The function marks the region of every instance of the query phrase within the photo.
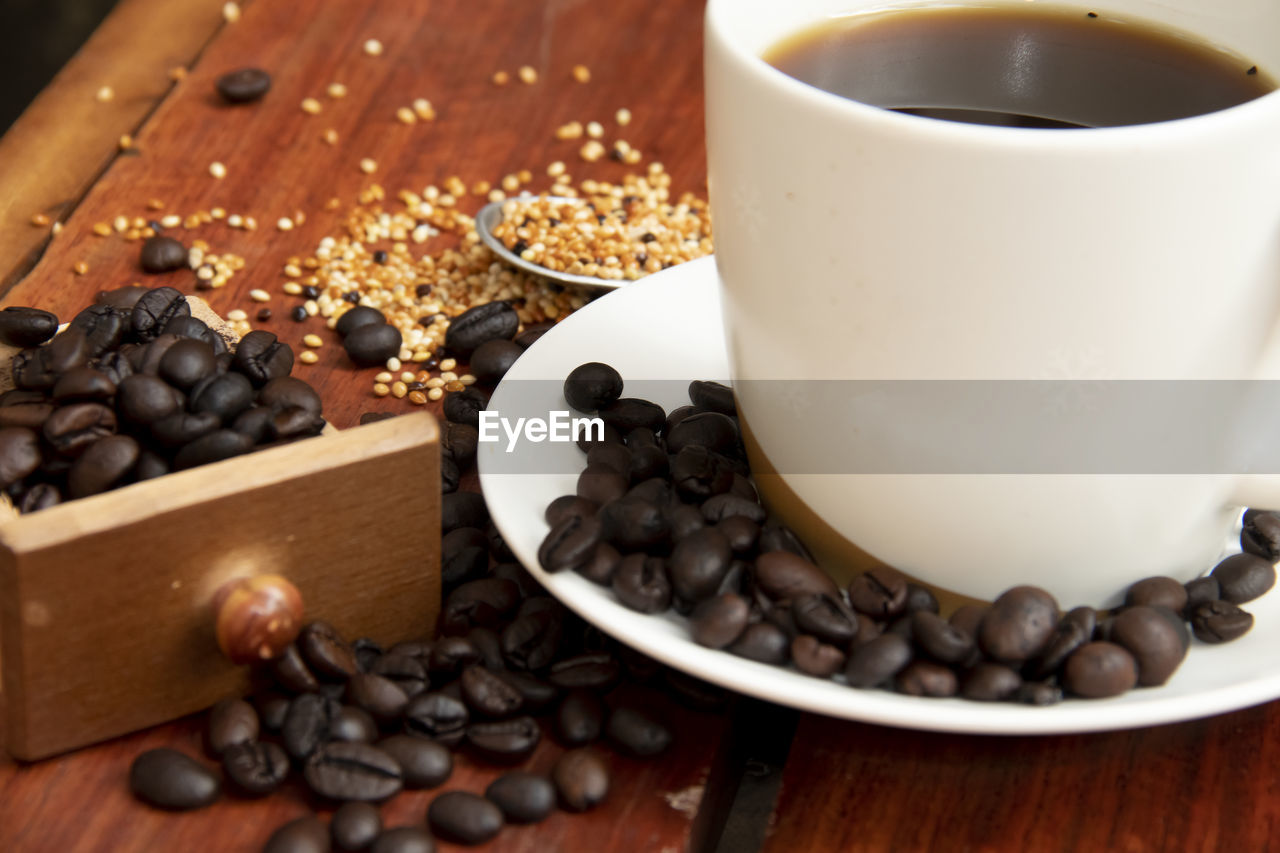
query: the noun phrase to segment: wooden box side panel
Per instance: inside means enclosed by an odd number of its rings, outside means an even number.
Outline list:
[[[214,641],[211,599],[223,582],[243,575],[281,572],[299,587],[309,616],[322,616],[348,636],[367,635],[386,643],[427,635],[432,628],[440,597],[438,445],[433,425],[427,441],[411,444],[382,440],[373,456],[361,451],[368,438],[389,433],[376,424],[283,448],[295,454],[306,443],[314,454],[336,455],[343,461],[287,477],[113,526],[24,549],[10,544],[0,564],[3,575],[4,668],[8,750],[18,758],[34,759],[182,716],[247,688],[248,669],[229,664]],[[219,464],[231,478],[241,466],[271,464],[272,450]]]

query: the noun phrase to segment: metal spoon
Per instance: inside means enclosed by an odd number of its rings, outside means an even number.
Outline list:
[[[551,270],[522,258],[509,249],[494,235],[493,230],[503,219],[502,207],[505,201],[487,203],[475,216],[475,228],[484,244],[507,263],[530,274],[564,284],[587,287],[613,289],[629,283],[628,279],[606,279]],[[543,196],[548,200],[558,202],[583,203],[581,199],[567,197]]]

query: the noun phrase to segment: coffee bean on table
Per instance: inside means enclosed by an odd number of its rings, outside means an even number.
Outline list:
[[[366,743],[334,742],[320,747],[313,752],[305,764],[303,774],[310,789],[318,795],[333,800],[379,801],[390,798],[401,790],[402,782],[400,767],[388,754]]]
[[[279,342],[275,335],[264,330],[252,330],[240,340],[233,358],[233,366],[251,381],[254,386],[261,387],[274,379],[288,376],[294,363],[294,357],[291,348],[286,344]]]
[[[590,362],[579,366],[570,372],[564,383],[564,395],[567,402],[579,412],[592,413],[607,407],[620,398],[623,388],[623,380],[619,373],[609,365],[598,362]]]
[[[523,703],[523,697],[516,689],[498,676],[481,666],[470,666],[462,672],[461,681],[462,695],[468,706],[477,716],[493,718],[503,718],[511,716],[519,711]]]
[[[546,322],[536,324],[528,325],[514,337],[514,342],[523,349],[527,349],[531,346],[555,325],[553,322]]]
[[[535,714],[547,708],[558,698],[560,691],[550,684],[527,673],[512,671],[505,671],[502,677],[522,694],[524,709]]]
[[[398,355],[403,343],[402,335],[398,329],[384,322],[380,325],[370,324],[356,327],[343,340],[343,346],[350,359],[359,366],[383,365],[388,359]]]
[[[290,644],[280,655],[271,662],[272,673],[279,685],[292,692],[300,694],[309,693],[318,689],[318,681],[305,662],[295,643]]]
[[[378,738],[378,730],[376,722],[368,712],[358,707],[346,705],[341,707],[338,713],[331,722],[329,733],[332,740],[336,741],[370,743]]]
[[[628,706],[622,706],[615,709],[609,714],[604,733],[612,745],[623,753],[632,757],[645,758],[657,755],[665,751],[670,745],[673,738],[669,729],[636,708]]]
[[[493,385],[500,381],[524,351],[522,347],[510,340],[494,339],[481,344],[472,354],[469,365],[472,373],[481,384]]]
[[[444,495],[441,500],[441,521],[442,533],[447,533],[460,527],[483,527],[489,519],[488,511],[482,496],[475,492],[458,492]]]
[[[547,777],[524,771],[513,771],[502,775],[489,784],[485,791],[485,797],[499,807],[507,823],[528,824],[540,822],[551,814],[556,804],[556,793],[554,785]]]
[[[467,845],[481,844],[495,837],[505,825],[503,814],[499,807],[483,797],[467,791],[451,791],[440,794],[432,801],[427,810],[427,821],[433,833],[448,840]]]
[[[282,743],[289,755],[296,760],[305,759],[330,738],[330,726],[341,711],[341,705],[334,700],[318,693],[303,693],[291,702],[282,727]]]
[[[607,796],[610,784],[609,770],[600,756],[588,748],[579,748],[563,753],[552,769],[551,777],[556,789],[561,804],[567,811],[584,812],[600,804]]]
[[[603,702],[595,692],[580,688],[570,691],[565,695],[557,709],[555,719],[555,732],[558,739],[567,746],[581,746],[597,740],[602,734],[606,712]]]
[[[1023,680],[1017,671],[1005,665],[982,660],[965,673],[961,687],[961,695],[970,700],[991,702],[1007,700],[1014,696],[1022,685]]]
[[[234,744],[226,748],[222,754],[223,769],[226,776],[241,792],[253,796],[262,796],[276,791],[287,779],[290,767],[288,757],[284,750],[276,744],[268,742],[249,741]]]
[[[1035,656],[1045,645],[1053,633],[1058,622],[1057,603],[1048,592],[1034,586],[1017,586],[1005,591],[995,601],[985,615],[978,631],[977,639],[984,652],[998,661],[1019,662]]]
[[[1125,606],[1147,605],[1165,607],[1177,613],[1181,613],[1187,605],[1187,590],[1183,584],[1170,577],[1156,576],[1137,581],[1126,591]]]
[[[129,777],[131,790],[140,799],[156,807],[173,810],[189,810],[209,805],[218,798],[221,787],[217,776],[209,769],[189,756],[172,749],[160,748],[147,751],[138,756],[131,765]]]
[[[390,679],[378,674],[361,672],[353,675],[346,683],[346,697],[348,702],[367,711],[379,722],[388,723],[399,719],[408,703],[409,697],[401,686]]]
[[[912,660],[912,652],[910,642],[897,634],[886,633],[852,649],[848,656],[845,674],[850,685],[854,687],[877,687],[888,682]]]
[[[215,85],[218,93],[229,104],[244,104],[258,100],[266,94],[271,85],[271,78],[268,72],[258,68],[246,67],[224,74],[218,78]]]
[[[404,718],[405,729],[408,733],[433,739],[448,746],[455,746],[462,741],[469,718],[467,707],[461,700],[436,691],[422,694],[411,699],[405,711]]]
[[[263,849],[263,853],[328,853],[330,849],[330,834],[322,821],[313,814],[308,814],[282,825],[271,835]]]
[[[168,416],[179,410],[181,404],[172,386],[158,377],[144,374],[135,374],[124,379],[119,385],[117,397],[117,407],[123,419],[138,424],[150,424]]]
[[[482,758],[495,763],[504,764],[518,762],[530,754],[540,741],[542,731],[532,717],[524,716],[502,721],[469,724],[465,731],[466,744]]]
[[[484,410],[488,404],[488,396],[481,390],[473,386],[460,391],[452,393],[446,396],[444,401],[443,410],[446,420],[453,423],[458,423],[477,428],[479,421],[479,412]]]
[[[435,853],[436,849],[434,840],[426,830],[415,826],[402,826],[388,829],[382,832],[368,849],[370,853]]]
[[[296,642],[301,653],[313,672],[322,677],[345,679],[357,674],[358,670],[354,654],[350,646],[335,628],[325,621],[318,620],[306,624],[299,634]]]
[[[806,594],[817,594],[838,597],[840,592],[828,574],[807,559],[786,551],[773,551],[759,555],[755,565],[755,578],[762,591],[773,600],[791,599]]]
[[[1138,682],[1138,666],[1133,656],[1122,646],[1106,641],[1093,641],[1077,649],[1067,660],[1062,671],[1062,683],[1064,688],[1074,694],[1088,698],[1103,698],[1118,695],[1132,689]]]
[[[383,830],[382,819],[377,807],[365,802],[352,801],[345,803],[334,812],[330,822],[330,835],[334,846],[340,851],[356,851],[368,849]]]
[[[188,338],[177,341],[170,346],[162,357],[159,365],[160,377],[175,387],[188,389],[215,370],[216,364],[215,354],[212,347],[203,341]]]
[[[453,754],[441,743],[417,735],[402,734],[392,736],[376,743],[377,747],[392,757],[400,767],[405,787],[413,789],[437,787],[447,781],[453,769]]]
[[[59,324],[58,318],[50,312],[31,307],[11,306],[0,311],[0,343],[21,348],[35,347],[47,341],[56,334]]]
[[[193,388],[190,395],[189,408],[194,412],[212,412],[222,418],[224,422],[230,422],[242,412],[252,406],[254,398],[254,388],[246,377],[236,371],[208,376]]]
[[[156,235],[145,240],[142,246],[139,258],[140,267],[147,273],[162,273],[180,269],[188,265],[188,250],[182,243],[171,237]]]
[[[251,742],[257,740],[260,727],[258,714],[251,704],[241,699],[226,699],[214,704],[210,709],[207,727],[207,744],[210,752],[214,755],[221,755],[231,746]]]
[[[1216,600],[1209,600],[1196,605],[1190,610],[1190,619],[1195,636],[1203,642],[1214,644],[1232,641],[1247,633],[1253,625],[1254,617],[1231,602]]]
[[[1271,589],[1277,580],[1274,564],[1267,559],[1250,554],[1240,553],[1226,558],[1213,569],[1211,576],[1218,581],[1221,599],[1236,604],[1242,604],[1254,600]]]
[[[371,306],[356,305],[340,315],[334,326],[335,330],[340,336],[345,337],[357,329],[368,325],[386,325],[386,318],[381,312]]]
[[[509,340],[514,337],[519,327],[519,318],[515,309],[507,301],[492,301],[468,309],[451,320],[445,336],[445,346],[449,353],[460,359],[468,359],[484,343],[495,340]]]

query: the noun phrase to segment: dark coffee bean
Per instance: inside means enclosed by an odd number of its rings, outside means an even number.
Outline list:
[[[136,303],[150,288],[138,284],[100,291],[94,296],[94,303],[122,309],[131,309]]]
[[[546,322],[537,324],[528,325],[514,337],[514,342],[523,349],[527,349],[543,336],[547,332],[553,328],[555,324],[550,322]]]
[[[495,301],[472,307],[451,320],[445,339],[445,347],[452,355],[464,360],[469,359],[476,350],[487,342],[497,340],[509,340],[514,337],[519,326],[519,319],[516,311],[507,301]]]
[[[300,407],[318,416],[322,410],[321,399],[313,387],[303,380],[287,376],[280,376],[269,381],[258,391],[258,401],[260,405],[276,409]]]
[[[378,809],[369,803],[352,801],[345,803],[335,811],[330,823],[330,834],[333,844],[338,850],[347,851],[367,850],[372,845],[382,831],[383,823]]]
[[[220,429],[194,440],[179,450],[174,459],[174,470],[182,470],[219,461],[246,453],[254,447],[250,437],[228,429]]]
[[[317,435],[324,429],[325,421],[306,409],[299,407],[289,407],[276,412],[272,417],[268,425],[268,436],[277,439],[295,439]]]
[[[136,374],[124,379],[120,385],[117,397],[117,406],[122,417],[131,422],[139,424],[151,424],[178,411],[180,404],[173,388],[160,378],[143,374]]]
[[[559,690],[548,683],[524,672],[510,671],[503,671],[500,677],[521,693],[524,709],[529,712],[536,713],[546,709],[559,698]]]
[[[515,611],[520,601],[519,588],[513,581],[489,577],[462,584],[450,593],[442,610],[441,629],[444,633],[464,633],[473,626],[498,627],[505,622],[505,618]]]
[[[256,741],[258,737],[260,728],[258,715],[252,705],[241,699],[227,699],[217,703],[210,708],[207,730],[207,747],[214,756],[221,756],[230,746]]]
[[[632,453],[624,444],[601,444],[593,447],[587,452],[587,464],[607,467],[630,479]]]
[[[145,272],[154,274],[168,272],[186,267],[188,263],[188,250],[182,243],[171,237],[156,235],[144,240],[139,257],[140,266]],[[146,299],[145,295],[140,299]]]
[[[502,630],[501,637],[503,655],[509,666],[523,670],[539,670],[548,665],[558,652],[563,635],[563,627],[561,621],[546,613],[533,613],[518,617]]]
[[[548,672],[547,679],[553,686],[566,690],[580,688],[606,692],[616,686],[622,675],[622,667],[618,660],[607,652],[589,652],[561,660],[553,664]]]
[[[670,538],[674,541],[679,542],[693,533],[706,527],[706,524],[696,507],[678,502],[674,504],[666,504],[666,512],[670,534]]]
[[[656,446],[640,446],[630,451],[630,463],[629,476],[632,482],[641,482],[653,478],[665,477],[669,471],[670,460],[665,450]]]
[[[303,659],[295,643],[290,645],[270,664],[275,680],[285,689],[295,693],[308,693],[317,690],[319,685],[315,677]]]
[[[56,334],[59,324],[58,318],[50,312],[30,307],[10,306],[0,311],[0,342],[10,346],[23,348],[35,347],[46,342]]]
[[[1194,579],[1183,585],[1187,593],[1187,601],[1183,613],[1188,615],[1199,605],[1206,602],[1218,600],[1220,596],[1220,589],[1217,579],[1210,575]]]
[[[914,660],[898,673],[895,679],[895,686],[898,692],[906,695],[930,697],[948,697],[956,695],[959,688],[957,676],[954,671],[947,667],[930,661]]]
[[[345,705],[340,708],[339,712],[334,718],[330,726],[330,736],[333,741],[364,743],[370,743],[378,738],[378,730],[376,722],[370,713],[361,708],[354,706]]]
[[[1054,631],[1058,621],[1057,603],[1048,592],[1033,586],[1018,586],[1007,590],[998,597],[984,617],[977,636],[980,646],[985,653],[998,661],[1019,662],[1033,657],[1042,650]]]
[[[791,636],[775,625],[769,622],[761,622],[748,625],[734,641],[725,647],[725,651],[737,656],[764,663],[779,665],[785,664],[789,657]]]
[[[434,840],[426,830],[415,826],[402,826],[385,830],[377,838],[369,849],[370,853],[435,853],[436,849]]]
[[[718,529],[706,527],[692,532],[678,541],[672,553],[668,566],[672,590],[675,596],[687,602],[695,604],[716,594],[732,561],[732,552],[726,537]]]
[[[83,453],[94,443],[116,431],[116,414],[108,407],[95,403],[79,403],[57,408],[45,422],[42,430],[45,438],[58,453],[66,457],[76,457]]]
[[[378,675],[391,681],[410,699],[426,691],[428,679],[426,665],[413,656],[403,653],[387,653],[375,661],[370,668],[370,674]]]
[[[221,356],[228,352],[226,340],[201,320],[191,316],[180,316],[172,319],[164,326],[163,335],[171,335],[179,339],[185,339],[196,340],[204,343],[210,347],[215,357]]]
[[[755,579],[761,590],[772,599],[778,600],[795,598],[805,594],[818,594],[839,597],[839,591],[835,584],[823,570],[808,560],[786,551],[774,551],[761,554],[755,565]]]
[[[595,583],[604,586],[610,586],[617,566],[621,559],[619,551],[607,542],[599,542],[591,556],[584,564],[576,569],[579,574]]]
[[[400,767],[405,787],[413,789],[437,787],[447,781],[453,769],[453,757],[449,749],[435,741],[414,735],[403,734],[391,736],[377,743],[377,747],[393,758]]]
[[[477,650],[482,658],[479,665],[498,675],[506,670],[505,661],[502,656],[500,638],[496,631],[485,627],[474,627],[467,632],[466,638]]]
[[[607,796],[610,785],[609,771],[604,761],[594,752],[588,748],[579,748],[564,753],[557,761],[552,770],[551,776],[561,804],[567,811],[585,812],[600,804]]]
[[[1126,593],[1125,606],[1149,605],[1165,607],[1177,613],[1181,613],[1187,605],[1187,591],[1183,584],[1170,577],[1157,576],[1144,579],[1133,584]]]
[[[47,404],[48,398],[43,392],[13,388],[0,394],[0,409],[29,404]]]
[[[62,502],[62,496],[57,487],[46,483],[38,483],[32,487],[24,494],[19,502],[19,511],[24,514],[50,508]]]
[[[488,522],[489,516],[483,497],[477,492],[458,492],[445,495],[441,500],[441,526],[444,534],[460,527],[482,527]]]
[[[824,643],[815,637],[807,635],[798,635],[791,641],[790,651],[792,660],[799,671],[809,675],[821,678],[828,678],[843,669],[846,663],[846,654],[837,647]]]
[[[132,762],[129,775],[130,787],[135,796],[153,806],[173,810],[188,810],[207,806],[219,798],[220,784],[217,776],[202,764],[182,753],[167,747],[145,751]]]
[[[1131,689],[1136,685],[1138,677],[1137,663],[1127,650],[1116,644],[1103,641],[1094,641],[1086,644],[1075,651],[1067,660],[1062,673],[1062,683],[1064,688],[1074,694],[1088,698],[1102,698],[1118,695]]]
[[[1203,642],[1215,644],[1232,641],[1247,633],[1253,625],[1254,617],[1231,602],[1216,600],[1210,600],[1198,604],[1191,610],[1190,619],[1195,636]]]
[[[478,795],[464,791],[450,791],[437,796],[427,809],[427,821],[433,833],[447,840],[468,845],[481,844],[495,837],[505,825],[503,814],[497,805]]]
[[[259,68],[246,67],[225,74],[219,77],[215,84],[216,90],[223,100],[231,104],[244,104],[258,100],[264,96],[270,88],[272,82],[269,73]]]
[[[931,590],[921,585],[913,583],[908,583],[906,600],[903,610],[904,614],[912,614],[923,611],[937,614],[940,610],[939,602]]]
[[[814,561],[812,556],[793,531],[771,519],[767,521],[762,527],[759,539],[758,549],[761,554],[783,551],[796,555],[810,562]]]
[[[334,326],[335,330],[340,336],[345,337],[357,329],[366,326],[386,325],[386,318],[381,312],[374,308],[367,306],[356,305],[345,312],[339,317]]]
[[[430,738],[448,746],[455,746],[462,741],[469,718],[467,707],[461,700],[437,691],[422,694],[411,699],[404,713],[405,730],[411,734]]]
[[[701,505],[700,511],[707,523],[715,523],[735,519],[740,523],[744,521],[750,522],[757,535],[759,528],[755,526],[765,521],[766,513],[763,507],[757,502],[732,493],[725,493],[711,497]]]
[[[584,413],[592,413],[609,406],[621,396],[624,384],[622,378],[615,369],[608,365],[597,362],[590,362],[579,366],[570,372],[564,383],[563,393],[566,400],[574,409]]]
[[[670,745],[673,738],[669,729],[657,721],[634,707],[624,706],[615,709],[609,714],[604,733],[612,745],[624,754],[639,758],[648,758],[664,752]]]
[[[626,607],[644,613],[660,613],[670,606],[672,598],[672,588],[668,575],[666,561],[659,557],[642,554],[632,554],[622,558],[615,569],[611,585],[620,602]]]
[[[305,693],[298,696],[291,702],[282,727],[282,743],[287,753],[296,760],[301,760],[312,754],[320,745],[329,739],[331,725],[340,712],[342,706],[337,701],[316,693]]]
[[[150,431],[153,438],[161,445],[168,448],[181,447],[215,431],[221,425],[221,419],[212,413],[193,414],[177,411],[152,423]]]
[[[45,402],[37,403],[22,403],[0,407],[0,428],[20,427],[39,432],[43,430],[44,423],[53,412],[55,408],[53,404]],[[39,393],[22,391],[18,393]]]
[[[1110,629],[1110,640],[1126,649],[1133,655],[1138,667],[1138,683],[1143,686],[1155,686],[1165,683],[1181,663],[1186,653],[1186,649],[1175,626],[1153,607],[1138,605],[1126,609],[1115,615]]]
[[[84,335],[88,343],[90,356],[96,359],[108,351],[116,350],[130,330],[131,311],[102,305],[91,305],[75,316],[69,325],[69,330],[74,330]]]
[[[382,365],[389,359],[399,354],[403,341],[402,335],[396,327],[383,323],[358,326],[343,339],[343,347],[350,359],[359,366]]]
[[[98,370],[87,367],[77,367],[63,374],[54,386],[52,394],[53,399],[61,403],[82,402],[107,402],[116,392],[116,384],[105,374]]]
[[[594,517],[600,506],[594,502],[575,495],[563,495],[552,501],[547,507],[544,514],[545,519],[550,526],[554,528],[567,517],[572,516],[587,518]]]
[[[309,814],[282,825],[272,834],[263,849],[263,853],[330,853],[330,838],[329,833],[322,821],[314,815]]]
[[[888,682],[910,663],[912,656],[911,644],[898,634],[885,633],[859,646],[854,647],[848,657],[846,676],[850,685],[854,687],[877,687]]]
[[[462,391],[451,393],[444,398],[443,413],[449,422],[458,423],[478,428],[479,412],[484,410],[488,404],[488,396],[481,390],[473,386]]]
[[[481,384],[494,385],[498,383],[524,351],[524,348],[509,340],[490,340],[480,345],[471,356],[469,365],[472,373]]]
[[[441,638],[432,646],[429,662],[429,670],[433,676],[451,676],[480,661],[480,653],[468,639],[454,636]]]
[[[1273,563],[1280,560],[1280,514],[1250,510],[1245,513],[1240,540],[1242,549],[1247,553],[1262,557]]]
[[[840,647],[847,647],[856,634],[858,619],[839,597],[815,594],[805,594],[796,597],[791,603],[791,613],[797,630],[803,633],[812,635],[825,642]]]
[[[739,438],[737,426],[733,419],[725,415],[714,412],[703,412],[688,416],[675,425],[665,437],[667,449],[671,453],[677,453],[685,447],[692,445],[699,445],[718,452],[731,453],[738,444]],[[763,521],[763,514],[756,520]]]
[[[389,755],[366,743],[335,742],[319,747],[307,760],[303,774],[309,788],[321,797],[341,801],[378,801],[389,799],[402,789],[401,767]]]
[[[578,496],[602,506],[621,498],[626,494],[630,482],[628,477],[605,465],[596,464],[587,466],[579,475],[576,490]]]
[[[729,386],[716,382],[700,380],[694,380],[690,385],[688,391],[689,398],[695,406],[728,415],[736,415],[736,407],[732,391]]]
[[[1093,639],[1097,623],[1097,615],[1093,608],[1082,606],[1073,609],[1063,616],[1043,648],[1024,668],[1031,678],[1045,678],[1056,672],[1067,658],[1079,647]]]
[[[964,698],[976,701],[1003,701],[1014,697],[1023,684],[1022,679],[1015,670],[1002,664],[983,661],[977,664],[965,674],[961,691]]]
[[[481,666],[471,666],[463,671],[461,677],[462,695],[471,711],[480,717],[503,718],[512,716],[521,709],[524,699],[518,691],[504,680]]]
[[[690,621],[690,629],[693,640],[700,645],[716,649],[724,648],[739,638],[746,627],[750,616],[750,606],[744,598],[732,592],[727,592],[702,602],[693,612]]]
[[[603,731],[606,710],[603,702],[595,692],[581,688],[569,691],[557,707],[554,724],[557,738],[564,744],[571,747],[584,745],[598,739]]]
[[[254,701],[262,729],[272,733],[279,733],[283,726],[290,702],[289,697],[276,693],[269,693],[256,696]]]
[[[275,792],[286,780],[290,769],[288,756],[281,747],[273,743],[246,741],[228,746],[222,753],[223,770],[227,777],[240,792],[253,796],[261,796]]]
[[[911,613],[912,638],[918,648],[929,657],[942,663],[951,664],[962,663],[972,656],[975,650],[975,641],[973,636],[954,626],[933,612],[925,610]]]
[[[537,723],[529,715],[502,721],[469,724],[466,728],[465,737],[467,745],[483,759],[500,764],[519,762],[532,752],[540,740],[541,732]]]
[[[105,376],[117,387],[122,380],[135,372],[127,356],[122,350],[105,354],[97,360],[97,370]]]
[[[733,483],[734,473],[725,458],[701,446],[694,445],[683,448],[671,461],[671,476],[673,484],[682,498],[689,501],[699,502],[729,491]]]
[[[1254,600],[1272,588],[1276,580],[1275,566],[1266,558],[1241,553],[1230,556],[1219,563],[1212,571],[1212,576],[1218,581],[1221,599],[1236,604],[1241,604]]]
[[[596,545],[600,542],[603,532],[601,523],[595,517],[569,516],[548,532],[539,549],[538,556],[539,562],[544,570],[551,572],[580,568],[593,556]]]
[[[666,417],[664,410],[658,405],[649,401],[636,398],[620,398],[598,410],[597,415],[608,425],[625,434],[635,429],[642,428],[655,431],[661,429]]]
[[[190,309],[185,297],[175,289],[168,286],[147,291],[137,302],[132,309],[130,322],[133,333],[144,342],[152,341],[161,334],[166,325],[175,318],[190,315]],[[163,241],[161,245],[168,247],[165,251],[174,251],[174,246],[183,256],[179,264],[185,264],[186,250],[172,238],[155,237],[148,240],[148,244],[155,240]]]
[[[0,488],[6,488],[28,476],[40,467],[42,460],[39,439],[33,430],[20,427],[7,427],[0,430]]]
[[[683,420],[699,412],[698,408],[692,405],[680,406],[668,412],[661,431],[663,436],[669,436],[672,430]]]
[[[760,527],[745,516],[736,515],[725,518],[715,526],[725,537],[728,542],[733,553],[740,556],[750,553],[755,547],[760,535]]]
[[[478,430],[471,425],[451,422],[446,422],[443,426],[441,443],[443,449],[449,452],[459,466],[463,468],[470,466],[475,459],[478,445]]]
[[[854,578],[851,582],[848,590],[850,603],[855,610],[881,620],[897,616],[905,612],[909,582],[903,574],[886,566],[874,568]]]
[[[190,407],[193,412],[213,412],[223,419],[224,423],[230,422],[254,403],[254,388],[246,377],[238,373],[224,373],[208,377],[193,388],[190,397]]]
[[[236,349],[233,361],[234,368],[249,379],[255,387],[262,387],[272,380],[289,375],[294,362],[294,356],[291,348],[286,344],[279,342],[275,334],[262,330],[252,330],[241,339]]]
[[[515,824],[530,824],[539,822],[550,815],[556,804],[556,789],[547,777],[523,771],[512,771],[499,777],[489,784],[485,791],[485,797],[500,809],[507,822]]]

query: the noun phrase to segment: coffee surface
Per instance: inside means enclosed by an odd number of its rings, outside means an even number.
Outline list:
[[[1144,23],[1109,19],[1105,14],[1034,6],[920,8],[860,14],[830,19],[775,44],[763,57],[774,67],[806,83],[867,104],[930,117],[970,123],[1049,128],[1106,127],[1149,123],[1200,115],[1246,102],[1276,89],[1275,81],[1250,61],[1181,32]]]

